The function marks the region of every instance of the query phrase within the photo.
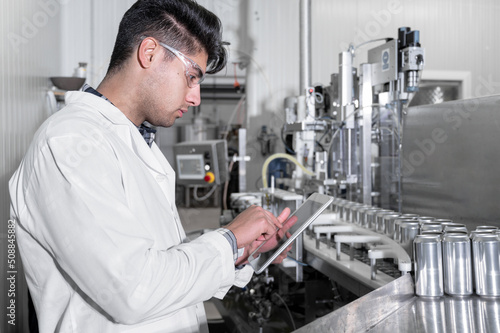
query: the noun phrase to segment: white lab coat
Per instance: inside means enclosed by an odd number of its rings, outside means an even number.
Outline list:
[[[92,94],[81,92],[70,92],[65,96],[68,106],[48,119],[35,134],[35,138],[19,168],[10,180],[11,214],[17,220],[16,235],[29,287],[36,309],[41,332],[207,332],[206,319],[202,302],[214,296],[221,299],[232,285],[245,286],[254,272],[248,266],[241,270],[235,270],[232,250],[227,240],[216,231],[206,233],[190,243],[183,243],[185,236],[175,205],[175,173],[156,145],[149,148],[135,126],[112,104]]]

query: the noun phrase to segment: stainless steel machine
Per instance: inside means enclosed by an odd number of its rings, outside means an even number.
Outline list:
[[[500,271],[500,251],[499,215],[493,200],[500,192],[495,182],[498,177],[495,166],[500,160],[500,153],[495,149],[498,129],[500,97],[496,96],[408,108],[409,103],[418,90],[419,76],[424,67],[425,55],[418,32],[404,26],[397,31],[397,38],[371,41],[380,44],[368,50],[368,62],[354,69],[353,60],[361,46],[352,46],[339,54],[339,72],[332,74],[329,86],[302,86],[302,96],[290,96],[284,103],[283,139],[287,153],[274,154],[267,159],[262,168],[263,189],[256,193],[234,193],[232,201],[240,212],[248,204],[257,203],[274,212],[297,205],[311,193],[320,192],[336,198],[330,209],[322,214],[294,246],[294,258],[254,279],[244,291],[230,299],[245,299],[250,331],[256,328],[273,333],[273,312],[287,311],[281,325],[300,332],[342,332],[402,330],[410,332],[440,332],[447,327],[466,332],[494,332],[500,327],[500,289],[492,275]],[[432,277],[438,282],[431,287],[439,293],[428,298],[415,293],[415,282],[420,291],[429,284],[425,263],[431,256],[414,251],[414,240],[430,237],[437,241],[436,249],[441,249],[442,236],[455,233],[469,242],[462,247],[469,248],[477,240],[494,241],[485,252],[486,245],[478,243],[468,255],[474,255],[476,259],[438,255]],[[468,286],[475,273],[476,288],[466,295],[451,295],[441,272],[443,264],[452,266],[460,262],[468,264]],[[275,163],[292,171],[281,177],[273,171]],[[488,253],[488,260],[477,259],[480,251]],[[244,312],[231,308],[231,314],[245,317]],[[310,284],[323,286],[322,293],[315,290]],[[490,294],[481,294],[484,288],[489,288]],[[463,320],[455,321],[457,313]]]
[[[339,71],[332,75],[328,85],[311,86],[308,35],[309,1],[301,1],[301,40],[300,95],[287,97],[284,102],[285,121],[282,134],[286,152],[272,155],[262,165],[263,189],[254,193],[232,193],[232,210],[240,211],[252,204],[258,204],[276,213],[284,207],[295,207],[315,191],[335,197],[332,207],[323,213],[295,244],[293,258],[255,278],[244,291],[232,291],[222,308],[233,321],[244,327],[240,331],[278,332],[296,330],[300,332],[385,332],[391,330],[410,332],[442,332],[448,327],[465,332],[496,332],[500,326],[500,287],[496,283],[500,274],[500,252],[499,214],[493,199],[500,195],[495,167],[500,161],[500,153],[497,149],[500,97],[496,96],[409,108],[409,104],[418,90],[421,73],[425,64],[425,52],[420,43],[420,32],[405,26],[397,30],[396,36],[351,46],[339,54]],[[466,242],[463,248],[471,248],[477,234],[483,234],[487,228],[489,235],[476,238],[495,242],[486,250],[488,260],[457,257],[455,261],[440,252],[433,264],[436,270],[431,272],[427,260],[434,257],[414,251],[415,239],[434,238],[434,249],[441,249],[442,235],[457,233]],[[476,288],[466,295],[450,295],[441,271],[444,263],[452,266],[460,262],[469,265],[467,272],[476,269]],[[420,274],[430,274],[437,281],[433,288],[439,292],[428,299],[416,294],[414,282],[420,288],[431,281]],[[367,62],[355,68],[353,59],[367,48]],[[490,290],[487,298],[481,293],[485,286]],[[275,169],[288,171],[276,174]],[[486,245],[479,244],[477,248],[485,249]],[[238,308],[238,301],[246,304]],[[468,255],[479,255],[469,250]],[[458,314],[463,320],[455,320]]]

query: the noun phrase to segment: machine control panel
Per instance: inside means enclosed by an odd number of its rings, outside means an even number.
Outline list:
[[[227,160],[227,145],[225,140],[210,140],[201,142],[185,142],[174,145],[174,152],[176,167],[177,183],[185,185],[208,185],[212,184],[219,185],[224,183],[228,179]]]

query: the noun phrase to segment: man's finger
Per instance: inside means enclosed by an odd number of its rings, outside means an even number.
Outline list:
[[[281,223],[283,224],[289,216],[291,212],[289,208],[287,206],[280,214],[277,218],[280,222]]]

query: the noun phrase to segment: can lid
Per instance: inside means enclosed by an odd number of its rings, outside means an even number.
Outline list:
[[[440,236],[440,238],[443,234],[442,232],[434,230],[422,230],[421,233],[421,235],[433,235]]]
[[[395,221],[396,224],[401,224],[403,222],[414,222],[418,223],[418,221],[412,218],[404,218],[398,217],[400,218],[396,218]]]
[[[391,214],[383,215],[382,218],[384,220],[393,220],[401,216],[400,214],[396,213],[395,214]]]
[[[478,226],[477,225],[476,230],[480,231],[478,230],[489,230],[489,231],[493,230],[495,231],[499,229],[498,227],[494,226],[486,226],[482,225],[484,226]]]
[[[441,242],[441,235],[439,234],[421,234],[415,236],[414,242],[419,243],[434,243]]]
[[[418,221],[412,220],[414,221],[402,221],[401,224],[401,228],[418,228],[419,226],[419,225]]]
[[[419,224],[422,226],[426,226],[433,227],[431,226],[439,227],[437,226],[441,227],[443,226],[439,223],[433,222],[433,221],[431,222],[424,222]]]
[[[403,217],[413,218],[417,218],[420,216],[417,214],[410,214],[406,213],[408,214],[402,214]]]
[[[437,219],[435,217],[425,216],[420,216],[419,218],[418,216],[418,220],[423,222],[426,221],[433,221]]]
[[[500,239],[499,235],[492,233],[477,233],[473,234],[473,241],[478,241],[482,242],[487,241],[500,241]]]
[[[351,210],[353,210],[357,211],[368,207],[371,207],[360,203],[357,203],[355,204],[351,206],[350,205]]]
[[[437,222],[442,223],[452,223],[454,222],[450,219],[436,219],[433,221]]]
[[[470,240],[468,235],[463,233],[448,233],[443,235],[443,242],[469,242]]]
[[[391,210],[386,209],[382,209],[377,212],[376,213],[377,216],[387,215],[391,214],[395,214],[395,212]]]

